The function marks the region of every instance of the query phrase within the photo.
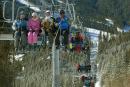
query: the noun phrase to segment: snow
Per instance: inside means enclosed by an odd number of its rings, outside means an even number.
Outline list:
[[[14,55],[14,59],[17,61],[22,61],[25,54],[17,54],[19,55]],[[11,62],[13,62],[13,55],[10,55],[11,58],[10,59]]]
[[[114,25],[114,24],[113,20],[107,18],[105,19],[109,24]]]
[[[20,61],[24,60],[23,59],[23,56],[26,54],[17,54],[19,55],[15,55],[15,60]]]
[[[97,81],[95,85],[95,87],[101,87],[101,82],[99,81]]]

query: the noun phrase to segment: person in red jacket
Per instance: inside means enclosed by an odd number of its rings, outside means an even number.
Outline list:
[[[80,32],[77,32],[75,38],[76,45],[75,50],[76,52],[80,53],[82,48],[83,41],[83,37]]]
[[[83,87],[94,87],[95,86],[94,81],[92,78],[92,77],[85,75],[81,75],[81,77],[80,78],[83,84]]]
[[[77,32],[75,38],[76,41],[79,45],[82,41],[83,43],[83,37],[81,33],[79,32]]]

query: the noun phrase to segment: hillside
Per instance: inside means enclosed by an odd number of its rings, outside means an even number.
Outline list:
[[[129,84],[130,78],[129,80],[130,76],[130,54],[129,56],[130,48],[130,41],[128,37],[130,36],[130,33],[128,33],[124,35],[120,35],[115,38],[114,38],[110,41],[105,40],[102,42],[100,42],[99,49],[98,57],[97,58],[97,62],[99,65],[98,69],[98,73],[101,73],[98,75],[102,77],[100,79],[101,83],[101,86],[104,87],[129,87],[130,83]]]

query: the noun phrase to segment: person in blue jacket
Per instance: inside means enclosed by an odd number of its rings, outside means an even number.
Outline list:
[[[20,13],[20,14],[17,18],[13,23],[13,26],[12,27],[15,32],[14,34],[15,44],[15,48],[16,52],[20,51],[24,51],[27,45],[27,20],[25,18],[25,14],[24,13]]]
[[[69,18],[65,15],[65,11],[63,10],[60,11],[60,15],[57,19],[56,17],[56,21],[58,24],[60,35],[64,36],[63,37],[63,42],[62,42],[65,47],[66,48],[67,48],[69,35],[69,26],[70,28]]]

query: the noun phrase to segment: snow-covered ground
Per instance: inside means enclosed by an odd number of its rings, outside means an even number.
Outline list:
[[[89,35],[90,39],[93,44],[93,46],[91,48],[91,52],[90,59],[93,60],[95,59],[98,51],[98,47],[99,39],[100,30],[98,30],[91,28],[86,28],[88,33],[89,33]]]
[[[95,62],[96,57],[98,52],[98,44],[99,44],[99,34],[100,34],[100,32],[103,32],[99,30],[97,30],[92,28],[86,28],[89,33],[90,36],[91,42],[93,42],[93,46],[91,47],[91,55],[90,55],[91,62]],[[93,74],[96,74],[97,77],[97,82],[96,82],[95,87],[101,87],[101,79],[99,73],[95,72],[95,70],[93,70]],[[106,33],[105,31],[104,33]],[[94,66],[91,66],[94,67]],[[99,67],[97,66],[97,67]],[[96,73],[97,73],[97,74]]]

